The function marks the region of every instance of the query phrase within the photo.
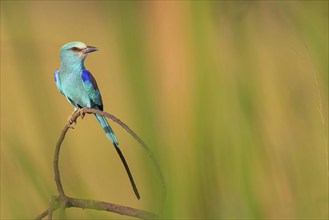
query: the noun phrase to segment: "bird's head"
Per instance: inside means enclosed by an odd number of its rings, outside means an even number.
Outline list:
[[[60,52],[60,54],[61,62],[65,63],[80,62],[83,64],[84,59],[85,59],[89,52],[90,53],[98,50],[97,48],[92,46],[88,46],[85,44],[81,42],[69,42],[61,47]]]

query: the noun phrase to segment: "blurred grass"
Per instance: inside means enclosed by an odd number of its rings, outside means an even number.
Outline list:
[[[78,40],[97,47],[101,50],[87,58],[86,65],[96,78],[102,93],[106,111],[114,114],[131,126],[150,146],[160,162],[167,182],[168,196],[164,216],[168,218],[271,218],[328,219],[328,1],[125,1],[49,1],[1,1],[1,202],[0,219],[20,219],[33,218],[46,207],[51,196],[56,193],[52,170],[52,160],[55,143],[72,108],[57,90],[53,81],[53,70],[59,66],[59,47],[67,42]],[[109,201],[153,211],[159,210],[160,184],[152,164],[143,151],[119,126],[113,125],[141,192],[142,200],[136,201],[123,168],[117,156],[93,118],[88,117],[79,121],[76,129],[69,132],[62,149],[60,162],[64,187],[68,195]],[[66,216],[77,219],[126,218],[114,214],[87,210],[69,209]]]

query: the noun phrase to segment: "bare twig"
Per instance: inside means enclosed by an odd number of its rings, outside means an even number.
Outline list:
[[[106,211],[115,213],[128,216],[134,217],[142,219],[149,219],[156,218],[156,215],[152,213],[143,210],[115,204],[101,201],[85,199],[81,199],[69,197],[65,197],[67,198],[66,208],[70,208],[72,207],[86,209],[90,209]],[[40,214],[36,217],[36,220],[40,220],[48,215],[48,218],[51,210],[47,209]],[[54,211],[61,207],[58,206],[54,206],[56,207],[52,207],[52,211]],[[56,197],[57,202],[60,202],[61,198],[60,196]]]
[[[142,146],[145,151],[152,161],[155,167],[160,179],[162,187],[161,209],[160,212],[162,212],[166,201],[166,187],[164,177],[161,170],[159,165],[157,162],[153,153],[150,149],[140,137],[127,125],[118,118],[111,114],[98,110],[94,109],[84,108],[77,112],[77,116],[76,117],[72,117],[71,120],[75,121],[81,114],[82,119],[83,118],[85,113],[92,114],[98,114],[108,118],[120,125],[123,128]]]
[[[52,198],[48,209],[39,214],[35,219],[40,220],[47,216],[51,220],[54,211],[60,208],[61,210],[61,214],[64,215],[65,208],[76,207],[76,208],[101,210],[105,211],[112,212],[119,214],[143,219],[149,219],[157,217],[155,214],[142,210],[130,207],[115,204],[101,201],[68,197],[64,192],[60,177],[60,173],[58,164],[59,162],[59,158],[60,148],[62,143],[69,128],[72,128],[72,123],[76,121],[79,116],[84,117],[85,113],[92,114],[97,114],[102,115],[111,119],[119,124],[141,144],[151,158],[155,164],[158,171],[159,171],[163,186],[164,186],[164,181],[163,176],[159,167],[151,151],[141,139],[125,124],[113,115],[98,110],[85,108],[76,112],[71,116],[70,121],[63,129],[56,145],[54,158],[53,165],[54,167],[55,181],[59,195]]]
[[[41,213],[35,218],[36,220],[40,220],[47,216],[49,213],[49,209],[47,209]]]
[[[58,167],[59,156],[61,144],[63,141],[65,137],[67,130],[68,132],[69,127],[67,124],[62,131],[59,139],[56,145],[54,157],[53,164],[55,177],[56,187],[57,185],[57,190],[60,196],[64,197],[66,196],[63,189],[61,182],[59,168],[58,169],[59,165]]]

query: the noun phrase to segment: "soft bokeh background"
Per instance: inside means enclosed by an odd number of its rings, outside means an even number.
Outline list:
[[[53,72],[59,65],[59,47],[70,41],[81,41],[99,48],[99,52],[91,54],[86,61],[86,66],[94,75],[102,92],[105,110],[119,117],[140,135],[153,151],[161,166],[167,183],[167,201],[163,215],[167,218],[257,218],[264,219],[297,218],[311,219],[328,217],[328,1],[143,1],[137,2],[121,1],[1,1],[1,219],[32,219],[47,207],[51,196],[57,194],[53,176],[52,160],[55,144],[72,108],[58,91],[53,81]],[[118,156],[93,117],[89,116],[78,122],[75,130],[70,130],[63,145],[60,162],[64,188],[70,196],[102,200],[158,212],[161,199],[161,185],[153,165],[142,149],[121,127],[112,123],[139,187],[142,199],[136,200]],[[105,212],[76,209],[67,209],[67,217],[77,219],[128,218]]]

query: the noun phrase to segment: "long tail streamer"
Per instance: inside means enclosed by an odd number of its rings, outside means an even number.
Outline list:
[[[119,145],[116,137],[112,129],[108,123],[104,116],[98,114],[94,114],[94,115],[99,123],[102,127],[105,132],[107,137],[113,144],[124,166],[127,173],[133,189],[135,194],[138,199],[140,199],[140,195],[128,165],[119,147]]]

